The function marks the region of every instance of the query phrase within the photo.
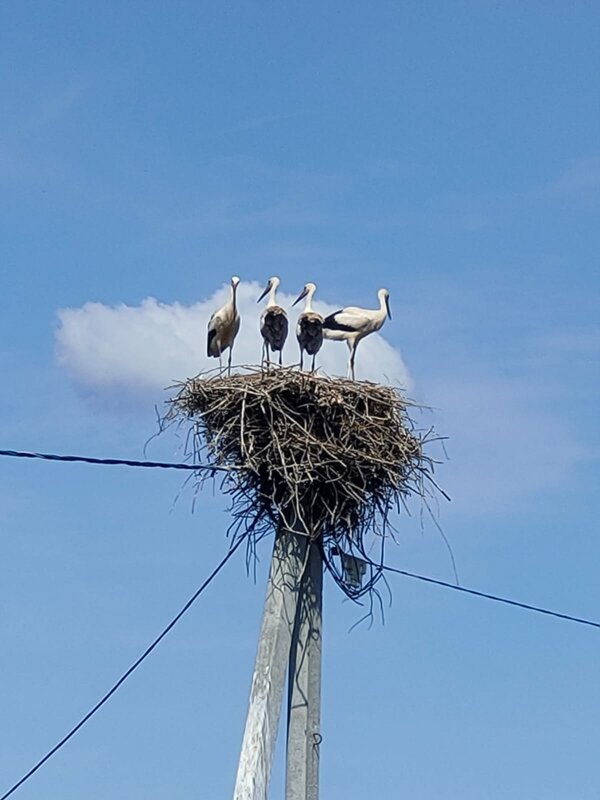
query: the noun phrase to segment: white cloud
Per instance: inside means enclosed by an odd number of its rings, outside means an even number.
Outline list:
[[[570,330],[558,330],[538,337],[536,341],[545,356],[576,358],[581,357],[597,357],[600,353],[600,327],[577,328]]]
[[[77,309],[63,309],[58,312],[59,324],[56,334],[56,350],[58,361],[78,384],[93,391],[105,393],[120,390],[153,395],[171,384],[218,365],[217,361],[206,356],[205,346],[206,328],[210,314],[227,300],[230,289],[226,284],[207,300],[188,306],[177,303],[166,304],[149,297],[138,306],[119,305],[114,307],[90,302]],[[356,359],[357,378],[389,382],[411,389],[412,382],[400,353],[377,333],[360,342]],[[263,289],[257,282],[244,282],[238,289],[239,308],[242,322],[233,353],[234,364],[259,364],[261,351],[259,317],[264,304],[255,302]],[[346,374],[347,349],[343,343],[325,341],[317,362],[323,371],[332,375]],[[284,352],[284,364],[296,363],[299,357],[294,332],[296,317],[302,307],[289,309],[296,296],[280,293],[279,300],[289,310],[290,331]],[[322,313],[331,313],[336,307],[318,301],[314,307]]]
[[[545,192],[551,196],[580,195],[597,192],[600,187],[600,156],[588,157],[571,159],[569,165],[559,177],[547,185]]]
[[[300,111],[286,112],[274,113],[248,119],[221,132],[226,134],[233,133],[244,132],[271,125],[275,123],[284,122],[304,116],[304,112]]]
[[[450,437],[447,445],[450,461],[439,466],[438,482],[452,496],[452,505],[441,507],[441,522],[448,514],[475,515],[527,507],[550,490],[562,490],[572,486],[577,466],[594,455],[579,443],[571,418],[565,416],[563,402],[546,372],[518,380],[483,367],[475,352],[458,352],[448,344],[452,339],[452,331],[429,331],[426,338],[436,342],[442,357],[422,375],[418,395],[437,409],[434,414],[414,415],[424,428],[433,423],[440,434]],[[190,306],[161,303],[149,297],[138,306],[87,303],[79,308],[58,311],[59,326],[56,332],[57,358],[76,383],[97,397],[110,399],[122,397],[124,392],[141,396],[143,403],[154,403],[168,386],[219,364],[205,355],[206,324],[211,313],[229,297],[227,284],[206,300]],[[412,395],[414,386],[399,352],[377,333],[360,342],[357,357],[357,377],[404,386]],[[263,287],[254,281],[239,286],[239,302],[242,324],[234,350],[234,364],[258,364],[261,351],[259,317],[264,304],[255,303]],[[326,341],[317,359],[322,370],[332,375],[346,375],[347,349],[343,343]],[[290,332],[284,355],[284,364],[298,363],[298,351],[293,329],[298,308],[289,308],[296,296],[281,294],[278,299],[289,310]],[[598,344],[595,335],[581,341],[565,337],[566,344],[586,347]],[[316,308],[324,314],[336,310],[334,306],[319,302]]]
[[[525,381],[497,377],[473,378],[465,374],[459,378],[447,376],[431,382],[428,389],[438,408],[444,409],[436,416],[436,428],[449,437],[447,448],[450,460],[439,468],[439,480],[452,498],[452,510],[465,514],[478,514],[501,510],[514,511],[515,507],[537,497],[542,491],[563,489],[571,485],[577,464],[591,457],[591,453],[579,444],[566,422],[561,416],[553,393],[543,386]]]

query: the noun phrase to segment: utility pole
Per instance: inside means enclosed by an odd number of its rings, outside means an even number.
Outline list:
[[[321,681],[322,631],[322,595],[323,567],[321,553],[316,542],[310,542],[307,563],[302,579],[289,660],[286,786],[286,800],[319,800],[319,762],[321,737],[320,730]]]
[[[234,800],[266,800],[286,676],[289,680],[286,788],[286,800],[318,800],[318,790],[321,656],[322,567],[321,554],[317,544],[290,527],[279,531],[276,535],[248,709],[234,793]]]
[[[424,453],[424,445],[435,436],[432,428],[424,434],[417,433],[406,409],[411,404],[393,387],[308,373],[291,366],[225,376],[220,372],[202,375],[187,381],[174,401],[169,420],[192,419],[198,459],[206,451],[217,469],[226,469],[222,487],[230,499],[239,535],[246,534],[253,548],[266,530],[277,529],[233,800],[266,800],[287,675],[287,727],[286,800],[318,800],[319,786],[323,567],[327,568],[342,591],[352,599],[373,591],[383,566],[366,556],[373,542],[384,543],[391,511],[412,493],[427,498],[427,479],[437,489],[432,473],[434,460]],[[336,560],[324,562],[323,551],[329,551]]]

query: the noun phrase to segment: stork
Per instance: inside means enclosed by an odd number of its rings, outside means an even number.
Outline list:
[[[276,292],[281,280],[277,277],[271,277],[257,302],[261,301],[269,293],[267,305],[260,318],[260,329],[263,340],[263,350],[262,359],[264,363],[266,355],[267,369],[269,365],[269,348],[273,351],[279,351],[279,365],[282,366],[282,350],[288,334],[288,320],[286,311],[276,303]]]
[[[298,298],[293,302],[294,306],[304,298],[306,298],[304,309],[298,318],[296,328],[296,335],[300,349],[300,369],[303,370],[303,356],[305,350],[307,354],[312,355],[312,367],[311,372],[315,372],[315,360],[316,354],[321,348],[323,340],[323,317],[312,309],[312,300],[316,290],[316,285],[310,281],[304,287]]]
[[[231,375],[231,365],[233,344],[240,327],[240,317],[236,304],[236,293],[240,278],[234,275],[231,279],[231,296],[228,302],[212,314],[208,323],[207,342],[207,357],[219,357],[219,364],[222,369],[222,353],[229,348],[228,367],[228,374]]]
[[[378,291],[380,307],[374,310],[355,307],[346,307],[326,317],[323,322],[323,333],[325,338],[340,341],[346,341],[350,354],[348,365],[348,376],[355,381],[355,371],[354,364],[357,346],[360,340],[381,328],[387,315],[391,320],[391,313],[389,303],[389,291],[383,288]]]

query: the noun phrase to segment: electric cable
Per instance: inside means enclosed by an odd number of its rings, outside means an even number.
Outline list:
[[[600,623],[589,619],[574,616],[560,612],[492,594],[454,584],[441,580],[417,574],[389,566],[383,564],[382,568],[384,571],[391,572],[425,582],[437,585],[475,596],[521,608],[526,610],[593,627],[600,629]]]
[[[98,711],[156,647],[181,618],[205,589],[219,573],[241,544],[245,540],[245,536],[241,536],[230,548],[225,556],[171,621],[112,687],[74,727],[51,749],[21,778],[4,794],[0,798],[0,800],[5,800],[11,795],[31,777],[59,750],[67,743],[94,714]]]
[[[232,471],[240,468],[233,466],[205,465],[185,463],[109,458],[103,458],[74,455],[68,455],[10,450],[0,450],[0,456],[30,459],[37,459],[62,462],[74,462],[103,465],[170,469],[194,471],[204,470],[211,471]]]

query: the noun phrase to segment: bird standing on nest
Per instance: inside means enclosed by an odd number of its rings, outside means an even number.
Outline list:
[[[288,334],[288,320],[286,311],[276,303],[276,292],[280,282],[279,277],[271,277],[268,282],[266,287],[258,299],[258,303],[269,293],[267,305],[260,318],[260,329],[263,340],[262,362],[266,360],[268,369],[270,361],[269,349],[273,351],[279,351],[279,365],[282,366],[282,350]]]
[[[207,342],[207,357],[219,357],[219,364],[222,369],[222,353],[229,348],[228,369],[228,374],[231,375],[231,365],[233,344],[240,327],[240,316],[237,310],[236,297],[237,287],[240,281],[239,277],[233,276],[231,280],[231,296],[229,301],[223,306],[212,314],[208,323]]]
[[[296,334],[300,349],[300,369],[303,370],[303,356],[305,350],[307,354],[312,355],[312,367],[311,372],[315,372],[315,360],[316,354],[321,348],[323,340],[323,317],[312,309],[312,299],[316,290],[316,285],[310,281],[304,287],[302,292],[292,305],[295,305],[304,298],[306,299],[304,310],[297,319]]]
[[[350,354],[348,365],[348,377],[355,379],[355,369],[354,365],[357,346],[360,340],[371,333],[378,331],[383,325],[387,315],[391,320],[391,313],[389,303],[389,291],[383,288],[378,291],[380,307],[374,310],[355,307],[347,307],[326,317],[323,322],[323,333],[325,338],[340,341],[346,341]]]

